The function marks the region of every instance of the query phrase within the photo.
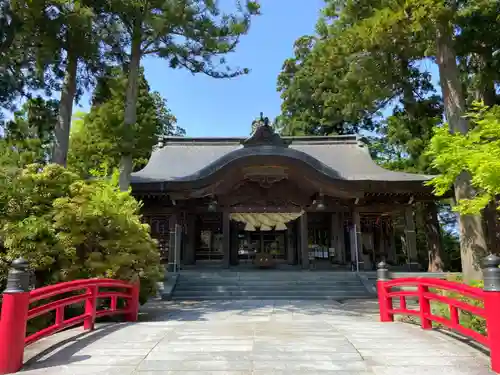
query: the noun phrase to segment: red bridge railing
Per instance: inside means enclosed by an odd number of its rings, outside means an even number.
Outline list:
[[[414,277],[391,279],[387,265],[383,261],[378,265],[377,276],[377,288],[379,304],[380,322],[394,322],[394,315],[401,315],[414,316],[419,318],[422,329],[432,329],[435,322],[474,340],[490,349],[491,369],[500,374],[500,257],[491,255],[483,260],[484,289],[470,286],[461,283],[431,278]],[[486,333],[484,334],[461,325],[460,318],[460,311],[468,312],[473,315],[486,319]],[[432,310],[431,301],[435,301],[449,306],[449,318],[437,315]],[[436,293],[431,289],[452,292],[476,301],[476,305],[459,299]],[[419,301],[417,306],[408,307],[407,298]],[[394,307],[393,299],[399,300],[399,307]],[[404,290],[410,287],[414,290]]]
[[[83,323],[84,330],[93,330],[96,318],[118,314],[123,314],[127,322],[137,321],[139,305],[139,283],[133,284],[121,280],[105,279],[88,279],[65,282],[28,291],[29,287],[29,275],[27,271],[27,262],[22,259],[14,260],[8,277],[7,286],[3,294],[0,323],[0,375],[14,373],[20,370],[22,366],[25,346],[29,345],[45,337],[65,329]],[[27,322],[31,319],[51,312],[55,310],[55,322],[51,325],[27,336]],[[80,303],[84,303],[84,310],[81,315],[65,318],[65,307]],[[98,300],[109,299],[109,306],[104,309],[99,309]],[[113,291],[104,290],[100,288],[113,289]],[[125,301],[120,305],[119,300]],[[36,306],[30,307],[35,302]],[[43,300],[49,300],[42,304]]]

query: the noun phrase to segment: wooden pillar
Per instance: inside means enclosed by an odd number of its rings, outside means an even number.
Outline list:
[[[308,221],[307,214],[305,211],[299,218],[299,247],[302,263],[302,268],[307,269],[309,268],[308,240]]]
[[[287,223],[287,263],[290,265],[294,265],[297,263],[296,248],[296,235],[295,237],[296,230],[293,229],[296,228],[296,222],[294,221]]]
[[[238,232],[237,223],[230,221],[230,265],[237,265],[239,264],[238,245],[239,245],[238,238]]]
[[[229,213],[228,211],[224,211],[222,217],[222,224],[223,242],[222,246],[223,252],[223,267],[229,268],[230,264],[230,251],[231,233]]]
[[[377,261],[380,261],[387,258],[387,248],[386,244],[387,240],[384,229],[384,223],[382,217],[380,220],[379,232],[378,238],[379,242],[378,246],[379,260]]]
[[[410,270],[419,270],[419,266],[417,256],[417,247],[415,227],[415,223],[413,217],[413,206],[408,206],[404,208],[405,226],[405,231],[404,229],[407,251],[408,261]]]
[[[169,241],[168,260],[168,264],[167,268],[168,272],[175,272],[175,267],[174,263],[175,259],[175,255],[176,239],[175,230],[178,220],[178,213],[172,213],[169,218],[168,226],[169,236]]]
[[[330,237],[330,243],[329,247],[335,249],[335,258],[334,256],[335,261],[339,261],[339,249],[337,248],[338,228],[338,214],[336,213],[331,213]]]
[[[344,212],[338,212],[337,217],[338,215],[338,226],[337,247],[339,255],[339,261],[341,262],[345,262],[347,261],[347,257],[345,243],[345,238],[344,223],[345,219]]]
[[[360,213],[355,209],[353,212],[353,221],[355,233],[354,232],[355,240],[355,247],[353,250],[357,252],[358,256],[359,269],[360,271],[364,270],[364,264],[363,245],[363,241],[361,224]]]
[[[183,264],[188,265],[195,264],[196,244],[197,237],[196,224],[196,215],[192,214],[188,214],[186,222],[186,230],[184,250],[183,259]]]
[[[396,248],[396,232],[393,219],[392,222],[391,229],[390,227],[389,234],[389,239],[388,252],[387,259],[395,264],[397,259]]]

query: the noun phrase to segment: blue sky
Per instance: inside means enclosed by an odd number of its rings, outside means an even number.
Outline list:
[[[281,97],[276,90],[276,81],[284,60],[293,56],[293,45],[296,39],[304,35],[314,33],[315,25],[324,3],[323,0],[261,0],[262,15],[254,18],[249,34],[242,38],[236,52],[228,56],[228,61],[232,67],[245,67],[251,70],[250,74],[228,80],[217,80],[201,74],[193,75],[185,70],[171,70],[167,61],[148,56],[142,60],[146,76],[152,90],[157,91],[168,101],[168,105],[178,120],[178,125],[186,129],[187,135],[195,137],[242,136],[249,136],[252,121],[262,112],[271,119],[280,114]],[[433,76],[434,83],[437,87],[437,70],[435,65],[429,61],[421,62],[422,70],[429,70]],[[89,111],[89,95],[84,95],[79,104],[74,107],[74,112]],[[234,0],[222,0],[223,5],[234,4]],[[384,114],[391,112],[387,109]]]
[[[170,70],[166,61],[148,56],[142,61],[147,79],[152,89],[159,92],[168,101],[168,105],[178,120],[178,124],[186,130],[188,136],[249,136],[252,121],[262,112],[271,119],[280,113],[280,98],[276,88],[276,81],[284,60],[292,56],[294,41],[300,36],[312,33],[324,0],[262,0],[262,15],[254,18],[249,34],[243,38],[236,52],[227,58],[232,66],[246,67],[252,70],[249,75],[229,80],[218,80],[202,75],[194,75],[184,70]],[[81,104],[84,110],[88,110],[88,97],[83,97]],[[83,110],[76,106],[75,111]]]

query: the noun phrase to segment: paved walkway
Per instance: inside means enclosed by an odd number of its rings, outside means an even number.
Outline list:
[[[147,305],[140,323],[101,325],[94,332],[83,334],[81,328],[64,332],[35,344],[27,353],[29,358],[24,374],[71,375],[168,375],[309,375],[313,374],[352,375],[481,375],[492,374],[488,369],[488,357],[469,345],[440,332],[422,330],[415,326],[401,323],[378,323],[373,315],[377,308],[373,302],[351,302],[346,305],[330,302],[301,301],[297,302],[275,301],[222,301],[179,303],[157,301]]]

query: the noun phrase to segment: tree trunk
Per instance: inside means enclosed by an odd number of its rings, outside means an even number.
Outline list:
[[[60,98],[58,118],[54,129],[55,141],[53,148],[52,162],[66,167],[69,144],[69,141],[73,104],[76,92],[77,75],[78,57],[70,51],[68,51],[67,62],[64,82]]]
[[[497,208],[498,206],[496,198],[495,200],[490,201],[488,205],[484,208],[483,213],[483,218],[485,223],[488,240],[488,249],[490,253],[500,254],[500,242],[498,238],[500,230],[499,225],[499,217]]]
[[[463,117],[465,113],[465,100],[461,85],[459,72],[456,60],[456,54],[453,48],[452,31],[450,25],[444,23],[438,26],[436,42],[436,61],[439,67],[440,81],[443,97],[446,116],[451,132],[467,133],[469,129],[469,124],[467,119]],[[487,249],[481,215],[460,215],[459,220],[461,260],[464,279],[468,281],[481,278],[480,261],[487,253]],[[470,174],[463,172],[457,178],[454,185],[455,197],[457,201],[474,197]]]
[[[400,57],[401,63],[401,72],[403,79],[402,83],[403,89],[403,103],[406,114],[407,112],[408,118],[412,121],[414,121],[416,117],[415,111],[416,109],[416,101],[415,96],[413,90],[412,84],[410,81],[410,67],[408,59],[404,58],[405,57]]]
[[[132,127],[136,122],[137,113],[138,87],[138,82],[141,54],[141,27],[136,25],[132,38],[131,54],[128,69],[128,76],[124,115],[124,125],[125,129],[124,136],[124,145],[120,161],[119,174],[119,187],[121,191],[127,191],[130,185],[130,178],[133,168],[132,149],[133,151],[133,140]]]
[[[428,268],[428,272],[439,272],[443,271],[443,264],[442,257],[443,249],[440,225],[439,225],[437,208],[435,202],[428,202],[424,204],[425,220],[425,230],[428,249],[428,255],[429,261]]]
[[[477,73],[479,82],[477,91],[476,92],[476,100],[481,101],[487,106],[494,106],[496,103],[496,95],[494,82],[489,73],[492,69],[487,62],[492,60],[492,54],[490,51],[487,56],[478,56],[478,60],[480,61],[480,72]],[[493,253],[500,253],[500,244],[497,240],[497,236],[500,230],[498,223],[499,218],[495,200],[491,201],[483,210],[482,214],[487,238],[487,243],[489,251]]]

